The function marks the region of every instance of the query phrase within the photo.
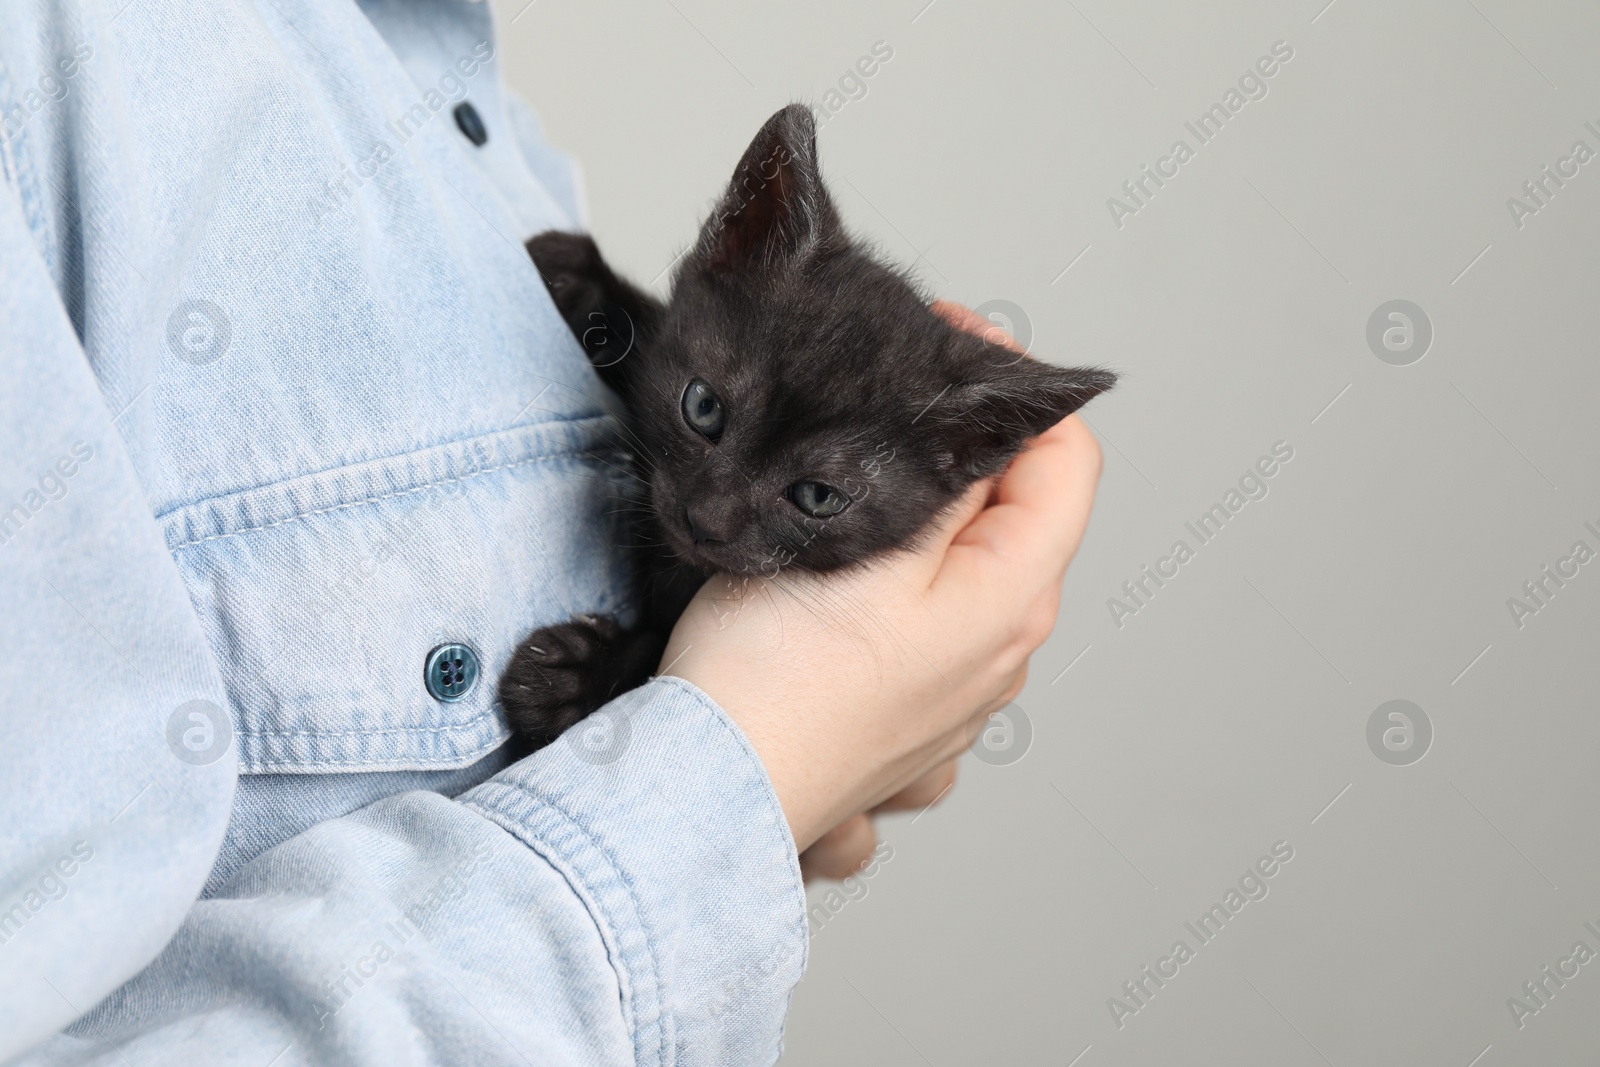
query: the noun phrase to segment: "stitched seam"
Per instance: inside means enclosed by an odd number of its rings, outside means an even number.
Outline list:
[[[464,722],[452,724],[419,724],[408,726],[380,729],[356,729],[340,731],[326,731],[311,729],[274,731],[254,730],[236,730],[238,736],[265,738],[269,737],[284,738],[309,737],[330,738],[352,736],[372,736],[392,734],[405,734],[422,732],[433,733],[460,731],[474,728],[485,719],[493,717],[492,712],[485,711]]]
[[[599,932],[610,964],[619,976],[619,991],[623,997],[623,1013],[632,1031],[633,1045],[638,1046],[637,993],[631,972],[624,962],[626,953],[611,917],[599,902],[599,895],[579,875],[576,864],[550,843],[533,837],[531,829],[494,800],[475,800],[463,801],[464,806],[496,825],[556,870],[577,896]],[[517,791],[500,783],[489,782],[485,786],[498,784],[512,795],[509,799],[526,802],[526,798],[517,795]],[[499,790],[490,790],[491,798]]]
[[[250,768],[252,773],[319,774],[330,768],[352,768],[360,772],[384,767],[428,772],[458,770],[480,760],[500,746],[509,735],[489,738],[482,747],[437,758],[444,762],[429,762],[414,755],[406,755],[384,759],[368,758],[324,758],[308,761],[290,757],[257,754],[247,757],[241,755],[241,766]]]
[[[323,760],[310,763],[265,759],[246,759],[241,764],[241,773],[256,774],[273,774],[320,775],[327,768],[341,769],[337,773],[350,773],[341,768],[355,768],[359,771],[387,768],[395,768],[397,772],[444,773],[461,770],[484,758],[496,748],[497,744],[481,750],[470,752],[441,765],[430,765],[406,758],[387,760]]]
[[[646,911],[625,868],[610,851],[598,841],[561,805],[515,782],[503,781],[494,784],[523,795],[535,808],[542,806],[559,814],[572,831],[605,859],[615,873],[633,907],[648,959],[653,982],[656,1018],[654,1024],[658,1031],[657,1053],[659,1062],[667,1062],[667,1028],[665,1021],[670,1009],[666,997],[667,991],[662,979],[656,948],[656,938],[649,926]],[[587,886],[597,905],[601,905],[601,895]],[[634,1014],[635,1044],[638,1043],[638,1016]],[[577,874],[576,856],[568,861]],[[480,802],[467,801],[468,806],[479,808]],[[608,914],[607,920],[616,928]]]
[[[579,439],[553,443],[551,447],[540,451],[540,456],[550,458],[596,451],[627,451],[604,426],[610,416],[599,414],[557,419],[549,422],[521,424],[503,429],[468,435],[460,438],[417,445],[406,451],[352,459],[308,473],[294,474],[268,481],[218,493],[171,507],[155,515],[156,520],[163,522],[190,509],[213,504],[364,468],[385,466],[430,455],[463,450],[490,440],[514,438],[523,443],[547,430],[566,438]],[[592,448],[584,448],[580,440],[595,437]]]
[[[644,937],[656,986],[660,1054],[665,1062],[669,1029],[662,1020],[673,1011],[662,985],[653,932],[649,928],[631,879],[613,855],[601,845],[561,806],[514,781],[495,781],[494,785],[521,793],[535,803],[543,805],[557,812],[610,863],[632,899]],[[688,697],[710,714],[729,741],[760,768],[760,760],[748,740],[710,696],[686,679],[665,675],[656,678]],[[796,978],[803,974],[809,955],[805,898],[802,890],[790,900],[800,915],[798,921],[790,923],[790,929],[801,942],[801,957]],[[777,835],[786,839],[792,855],[793,837],[785,832],[787,821],[764,773],[755,777],[765,784],[765,806],[770,815],[776,817]],[[798,886],[801,881],[797,856],[790,866],[794,884]],[[791,986],[785,1005],[792,1002],[793,990]],[[467,801],[470,806],[479,807],[480,801]],[[780,1022],[780,1041],[783,1028]],[[635,1040],[637,1045],[637,1018]]]
[[[748,739],[742,732],[736,728],[723,709],[706,693],[687,679],[670,675],[660,675],[653,679],[670,685],[696,701],[705,709],[711,712],[718,725],[734,744],[742,750],[764,773],[758,777],[766,786],[766,806],[769,813],[777,817],[777,825],[787,828],[788,824],[787,818],[777,800],[769,778],[765,776],[764,765]],[[794,844],[791,832],[789,844]],[[802,901],[801,912],[806,911]],[[797,865],[794,873],[799,874]]]
[[[761,771],[752,776],[765,786],[766,808],[775,821],[778,837],[787,840],[788,849],[796,856],[790,870],[796,884],[801,886],[798,896],[794,901],[800,913],[799,922],[793,925],[802,943],[798,978],[803,976],[809,960],[808,914],[795,843],[784,813],[758,754],[745,736],[735,725],[716,701],[689,680],[669,675],[661,675],[652,680],[663,681],[693,699],[709,712],[733,744],[742,750]],[[792,986],[786,1004],[793,998]]]
[[[389,728],[364,728],[336,731],[315,729],[277,730],[255,730],[236,728],[236,736],[254,738],[304,738],[331,739],[355,736],[363,737],[394,734],[443,733],[470,730],[479,727],[485,719],[495,719],[493,706],[467,720],[451,724],[430,724],[422,723]],[[595,613],[615,615],[626,607],[618,603],[615,597],[607,595],[599,597]],[[352,758],[332,762],[347,762],[363,764],[374,761]],[[407,757],[396,757],[401,761]]]
[[[431,490],[510,468],[538,463],[567,460],[584,453],[575,453],[536,456],[482,469],[459,476],[327,507],[303,512],[267,523],[244,527],[237,530],[179,543],[171,548],[174,552],[212,541],[234,537],[341,510],[366,506],[397,497]],[[203,507],[206,501],[190,507]]]
[[[309,760],[257,751],[248,757],[241,753],[241,768],[249,767],[251,773],[270,773],[277,772],[316,774],[327,768],[355,768],[360,770],[393,767],[403,770],[436,771],[458,770],[481,759],[501,746],[511,736],[508,732],[498,731],[475,748],[438,757],[425,757],[415,752],[382,758],[353,756],[319,757]],[[241,744],[255,742],[251,747],[281,752],[280,743],[271,739],[274,735],[253,734],[241,731],[236,734]],[[435,734],[455,730],[457,727],[442,726],[435,728],[420,728],[381,731],[387,733]],[[301,734],[314,742],[324,739],[321,734]],[[486,716],[480,716],[459,730],[480,723]],[[445,761],[440,767],[438,760]]]

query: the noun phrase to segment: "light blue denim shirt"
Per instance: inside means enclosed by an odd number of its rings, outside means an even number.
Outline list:
[[[0,1057],[42,1063],[700,1064],[773,1062],[789,994],[804,965],[805,915],[793,843],[760,763],[724,712],[686,681],[658,678],[607,709],[618,728],[604,757],[567,739],[511,765],[494,683],[523,634],[576,612],[626,612],[629,588],[615,518],[621,451],[614,409],[550,302],[521,243],[538,230],[584,223],[576,172],[504,88],[486,7],[462,0],[0,0],[0,694]],[[462,699],[438,700],[424,678],[430,649],[465,644],[481,669]],[[474,108],[488,139],[476,146],[456,109]]]

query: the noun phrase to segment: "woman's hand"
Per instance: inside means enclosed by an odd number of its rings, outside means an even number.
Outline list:
[[[873,817],[880,813],[924,810],[939,801],[954,786],[958,760],[951,759],[935,768],[909,787],[867,812],[853,816],[829,831],[801,853],[798,859],[804,880],[823,879],[840,880],[858,871],[870,860],[878,842]]]
[[[895,554],[859,571],[820,578],[785,571],[772,580],[717,577],[708,582],[679,621],[663,658],[671,673],[693,682],[715,699],[742,728],[767,769],[799,850],[805,850],[836,828],[821,859],[851,853],[850,843],[872,831],[858,816],[900,795],[958,756],[987,716],[1021,691],[1028,658],[1053,629],[1062,579],[1086,526],[1101,465],[1100,447],[1076,415],[1041,435],[998,480],[972,486],[918,551]]]
[[[939,801],[954,784],[959,759],[951,759],[869,812],[854,816],[829,831],[799,856],[803,878],[807,881],[817,878],[841,879],[861,869],[870,858],[877,844],[874,817],[877,813],[926,809]],[[1022,353],[1012,337],[1004,329],[970,309],[956,303],[936,300],[931,308],[951,325],[983,338],[987,343]]]

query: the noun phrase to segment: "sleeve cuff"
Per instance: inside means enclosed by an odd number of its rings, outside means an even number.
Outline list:
[[[761,763],[738,727],[701,689],[678,677],[659,677],[608,704],[552,744],[458,799],[516,836],[564,875],[594,918],[616,969],[639,1064],[773,1063],[778,1057],[789,996],[805,967],[807,942],[804,894],[792,835]]]

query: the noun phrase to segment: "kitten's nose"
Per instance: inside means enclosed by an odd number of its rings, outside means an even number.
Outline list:
[[[722,543],[726,541],[728,532],[726,520],[719,522],[704,515],[697,516],[695,508],[691,505],[685,509],[685,520],[692,538],[699,543]]]

